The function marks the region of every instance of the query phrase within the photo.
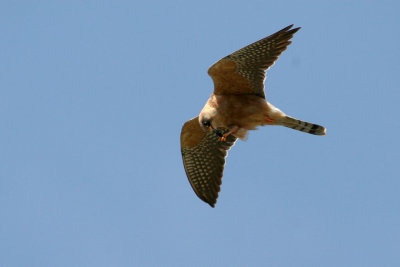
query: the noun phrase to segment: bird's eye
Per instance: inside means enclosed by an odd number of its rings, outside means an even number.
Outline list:
[[[211,125],[210,121],[204,121],[202,122],[203,126],[208,127],[212,126]]]

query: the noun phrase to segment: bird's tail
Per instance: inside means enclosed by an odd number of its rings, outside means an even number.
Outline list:
[[[287,116],[286,116],[279,122],[279,126],[280,125],[287,127],[304,132],[311,134],[318,135],[326,135],[326,128],[323,127],[319,125],[303,121]]]

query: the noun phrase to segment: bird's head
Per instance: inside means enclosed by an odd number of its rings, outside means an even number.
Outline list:
[[[209,118],[211,117],[204,114],[200,114],[199,119],[200,126],[204,129],[203,130],[207,131],[211,131],[212,129],[212,118]]]
[[[199,117],[199,123],[202,129],[207,132],[211,132],[211,131],[217,134],[217,135],[221,137],[222,135],[220,130],[217,130],[218,126],[216,125],[215,124],[214,119],[217,115],[217,111],[215,101],[215,97],[216,96],[212,95],[200,113],[198,119]],[[214,121],[214,126],[213,124]]]
[[[213,127],[212,124],[213,119],[206,115],[200,114],[199,119],[200,126],[201,126],[204,131],[209,132],[214,132],[217,136],[222,137],[223,134],[222,134],[221,130],[219,130]]]

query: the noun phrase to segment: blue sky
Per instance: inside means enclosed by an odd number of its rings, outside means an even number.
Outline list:
[[[399,161],[400,157],[398,108],[400,63],[399,1],[228,1],[63,1],[1,1],[0,11],[0,266],[400,266],[400,186]],[[266,83],[268,100],[289,115],[326,126],[328,135],[323,137],[309,135],[282,127],[265,127],[250,133],[247,142],[239,141],[229,152],[221,192],[215,210],[196,197],[186,178],[180,154],[179,137],[182,124],[199,113],[214,87],[206,69],[219,59],[290,24],[302,27],[293,39],[293,43],[269,71]]]

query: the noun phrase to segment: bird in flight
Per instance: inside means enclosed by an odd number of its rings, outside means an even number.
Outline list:
[[[214,91],[198,116],[186,122],[183,126],[181,132],[181,151],[185,170],[190,183],[194,191],[200,199],[214,207],[220,190],[227,151],[233,146],[238,137],[245,141],[248,130],[255,130],[257,126],[274,125],[279,125],[316,135],[325,135],[327,131],[324,127],[290,117],[267,101],[265,96],[264,89],[265,72],[272,65],[292,41],[289,41],[300,28],[295,28],[291,25],[271,35],[245,47],[221,59],[209,68],[208,73],[212,78],[214,83]]]

